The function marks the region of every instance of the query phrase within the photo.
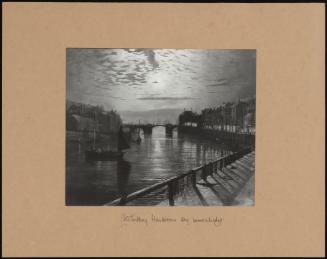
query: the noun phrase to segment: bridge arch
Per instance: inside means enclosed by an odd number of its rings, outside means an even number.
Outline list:
[[[166,124],[152,124],[148,123],[150,124],[124,124],[124,127],[126,127],[133,131],[137,129],[142,129],[145,135],[146,134],[152,134],[152,130],[153,128],[161,126],[161,127],[165,127],[166,134],[172,134],[173,129],[177,128],[179,126],[177,125],[168,123]]]

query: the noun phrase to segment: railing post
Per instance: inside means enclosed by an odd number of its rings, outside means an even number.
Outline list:
[[[209,171],[210,169],[209,174],[212,175],[213,175],[213,162],[210,162],[209,165]]]
[[[196,187],[196,171],[192,171],[191,178],[192,186],[195,187]]]
[[[169,204],[170,206],[174,206],[174,183],[172,180],[170,183],[169,181],[168,188],[168,196]]]
[[[183,185],[182,192],[185,192],[186,188],[187,190],[188,182],[188,177],[186,176],[184,177],[183,178]]]
[[[229,153],[228,159],[228,163],[226,164],[230,164],[232,161],[233,157],[231,153]]]
[[[201,177],[204,181],[205,180],[207,179],[207,175],[208,165],[207,163],[202,169]]]
[[[180,193],[182,186],[181,179],[179,179],[175,181],[175,193]]]

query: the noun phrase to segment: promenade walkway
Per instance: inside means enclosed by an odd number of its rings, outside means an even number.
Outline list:
[[[254,186],[255,176],[255,151],[252,152],[245,155],[222,167],[212,167],[212,172],[205,177],[198,175],[194,180],[194,184],[190,184],[189,179],[185,178],[180,184],[178,190],[174,195],[174,200],[173,205],[178,206],[250,206],[254,205],[254,194],[255,190]],[[143,190],[130,195],[138,198],[132,199],[125,205],[130,206],[172,206],[169,203],[169,199],[167,196],[167,185],[162,185],[162,188],[153,188],[152,192]],[[119,205],[119,199],[108,204],[106,205]],[[144,195],[138,195],[138,193],[144,193]]]
[[[185,189],[185,191],[175,198],[174,205],[177,206],[237,206],[244,205],[249,206],[254,205],[254,195],[255,187],[254,189],[255,171],[255,152],[251,152],[251,153],[234,162],[221,170],[218,169],[214,174],[208,176],[206,180],[201,179],[197,183],[195,187]],[[169,206],[168,199],[156,204],[160,206]]]

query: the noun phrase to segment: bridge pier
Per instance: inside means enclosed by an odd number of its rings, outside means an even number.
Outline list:
[[[152,128],[154,127],[150,126],[145,126],[143,127],[142,127],[144,134],[149,135],[153,134],[152,133]]]
[[[172,136],[173,134],[173,129],[174,129],[173,125],[167,124],[166,126],[165,124],[165,129],[166,135]]]

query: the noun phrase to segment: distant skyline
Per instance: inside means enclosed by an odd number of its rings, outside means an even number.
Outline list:
[[[102,105],[106,110],[129,111],[145,111],[163,109],[191,109],[197,112],[204,108],[220,106],[223,102],[234,101],[240,98],[255,96],[256,88],[256,50],[212,50],[190,49],[67,49],[67,99],[72,101],[95,105]]]

